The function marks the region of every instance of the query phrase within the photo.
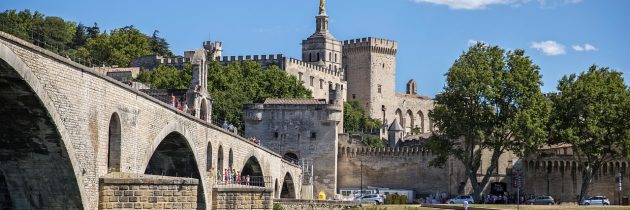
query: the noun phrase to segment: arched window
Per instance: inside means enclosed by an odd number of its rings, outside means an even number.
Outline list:
[[[418,111],[419,126],[420,132],[421,133],[427,132],[425,130],[424,122],[425,120],[424,115],[422,111]]]
[[[338,62],[337,53],[335,53],[335,62]]]
[[[108,172],[120,172],[121,160],[121,126],[119,117],[117,113],[113,113],[110,119],[109,129],[108,158]]]
[[[207,151],[207,159],[206,164],[207,170],[209,173],[212,169],[212,147],[210,142],[208,142]]]
[[[219,146],[218,152],[217,155],[217,170],[221,172],[223,171],[224,167],[223,162],[224,164],[223,154],[223,150],[222,146]]]
[[[330,51],[329,54],[328,61],[332,61],[332,54]]]

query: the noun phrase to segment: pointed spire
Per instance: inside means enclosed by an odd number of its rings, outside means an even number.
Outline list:
[[[325,2],[325,0],[320,0],[319,13],[319,15],[326,15]]]

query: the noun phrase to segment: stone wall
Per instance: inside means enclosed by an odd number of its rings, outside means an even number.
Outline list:
[[[443,168],[437,168],[429,167],[429,162],[432,158],[431,153],[425,148],[384,148],[380,149],[370,148],[364,148],[342,147],[338,159],[338,188],[343,189],[352,188],[357,189],[362,186],[381,187],[397,189],[412,189],[416,191],[417,195],[426,195],[438,192],[456,194],[461,182],[466,180],[461,167],[455,161]]]
[[[217,210],[247,209],[252,210],[272,209],[273,205],[272,194],[273,190],[268,188],[261,188],[253,187],[251,188],[216,188],[213,192],[212,197],[214,201],[212,209]]]
[[[198,209],[197,202],[199,179],[169,177],[146,175],[118,174],[111,174],[100,179],[99,202],[99,209]]]
[[[576,202],[582,187],[582,172],[583,168],[574,156],[570,155],[559,155],[547,157],[531,157],[526,159],[522,162],[524,169],[523,191],[525,195],[550,195],[556,199],[565,202]],[[608,162],[597,172],[591,183],[587,197],[601,195],[608,197],[612,204],[618,204],[618,195],[615,178],[620,172],[622,175],[622,189],[621,193],[622,197],[630,197],[630,169],[629,171],[630,163],[627,158]]]

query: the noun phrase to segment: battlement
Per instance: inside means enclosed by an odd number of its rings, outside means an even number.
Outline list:
[[[370,51],[385,54],[395,55],[397,51],[397,42],[392,40],[383,39],[379,38],[368,37],[366,38],[355,39],[349,40],[343,40],[343,49],[345,53],[350,53],[360,51]]]
[[[427,156],[431,156],[431,151],[426,147],[398,147],[394,148],[390,147],[381,148],[365,147],[339,147],[339,157],[344,157],[367,156],[400,156],[405,157],[412,156],[416,157],[420,156],[424,157]]]
[[[269,55],[255,55],[235,56],[227,56],[217,57],[216,60],[220,62],[225,62],[244,61],[248,60],[261,61],[281,61],[285,58],[283,54],[279,54],[273,55],[275,54],[271,54]]]
[[[288,58],[289,63],[301,66],[315,70],[329,74],[338,77],[344,78],[345,72],[346,71],[342,68],[337,69],[336,71],[333,69],[323,67],[299,60],[299,59],[292,58]]]

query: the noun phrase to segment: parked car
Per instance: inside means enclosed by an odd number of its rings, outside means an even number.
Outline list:
[[[580,203],[583,205],[610,205],[610,201],[604,196],[593,196],[593,197],[586,199],[585,199]]]
[[[356,198],[355,197],[355,201],[360,201],[362,202],[367,201],[371,201],[378,205],[384,203],[384,199],[381,195],[375,194],[369,194],[371,195],[366,195],[360,196]]]
[[[550,196],[538,196],[538,197],[530,199],[525,202],[527,204],[534,205],[551,205],[555,203],[553,198]]]
[[[474,202],[473,196],[471,195],[462,195],[457,197],[447,200],[448,205],[449,204],[463,204],[465,200],[466,201],[470,204],[473,204]]]

